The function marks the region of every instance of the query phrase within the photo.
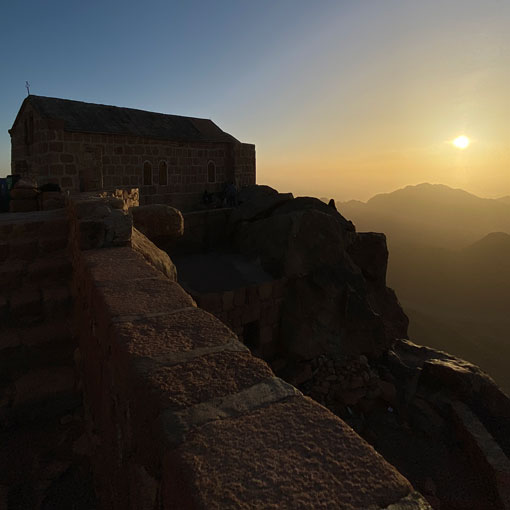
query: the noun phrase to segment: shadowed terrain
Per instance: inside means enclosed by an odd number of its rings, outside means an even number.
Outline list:
[[[374,197],[366,203],[353,201],[339,204],[339,210],[353,221],[359,231],[382,231],[387,235],[389,249],[388,282],[395,290],[410,320],[409,336],[420,343],[451,352],[478,364],[492,375],[506,390],[510,391],[510,378],[505,367],[510,356],[510,320],[507,315],[510,304],[510,198],[484,199],[460,190],[441,185],[421,184]]]

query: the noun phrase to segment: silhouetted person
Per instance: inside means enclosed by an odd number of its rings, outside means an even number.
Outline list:
[[[203,194],[202,197],[202,202],[206,205],[210,205],[212,202],[213,197],[212,196],[206,189]]]
[[[226,190],[226,198],[227,206],[230,207],[235,207],[237,204],[237,189],[234,183],[232,181],[227,185]]]
[[[337,211],[336,204],[335,205],[335,200],[332,198],[331,198],[328,203],[328,206],[332,208],[336,211]]]

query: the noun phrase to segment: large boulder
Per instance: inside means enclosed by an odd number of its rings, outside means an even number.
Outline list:
[[[342,233],[334,219],[330,216],[318,211],[311,209],[302,211],[296,211],[286,214],[276,214],[258,221],[241,225],[238,230],[236,240],[240,252],[249,257],[259,259],[263,268],[277,278],[284,276],[289,277],[305,275],[322,266],[334,267],[344,259],[344,247]]]
[[[355,228],[352,222],[343,217],[335,208],[326,204],[322,201],[313,197],[298,197],[293,200],[284,203],[275,210],[275,214],[287,214],[296,211],[303,211],[311,209],[319,211],[332,217],[339,225],[342,232],[355,232]]]
[[[184,222],[183,217],[180,211],[167,205],[159,204],[148,205],[130,208],[129,210],[133,217],[133,223],[136,228],[155,244],[160,248],[166,251],[183,235],[184,229]]]
[[[133,249],[139,253],[154,267],[167,277],[173,281],[177,281],[177,271],[175,266],[167,253],[160,249],[143,234],[135,228],[132,229],[131,244]]]
[[[235,224],[242,221],[252,221],[269,215],[275,209],[279,206],[293,199],[292,193],[279,193],[269,186],[255,185],[244,187],[239,193],[238,198],[239,205],[232,212],[230,218],[230,223]]]

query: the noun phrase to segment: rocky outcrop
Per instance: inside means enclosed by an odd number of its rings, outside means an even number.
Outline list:
[[[281,194],[268,187],[253,186],[243,190],[240,198],[245,201],[230,215],[230,227],[233,233],[235,247],[244,255],[259,261],[264,270],[276,278],[287,277],[288,283],[282,305],[281,330],[281,356],[287,360],[310,360],[324,354],[336,355],[361,354],[376,356],[392,345],[395,339],[407,336],[407,320],[394,294],[385,284],[387,253],[384,236],[380,234],[357,234],[353,225],[332,207],[314,198],[302,197],[293,199],[290,194]],[[371,250],[372,245],[378,249]]]
[[[133,217],[133,223],[136,228],[161,249],[167,250],[171,248],[177,239],[183,235],[184,227],[184,221],[181,212],[174,208],[163,204],[154,204],[137,207],[132,207],[129,210]]]
[[[332,207],[312,198],[290,198],[266,187],[260,190],[246,190],[245,195],[257,203],[240,205],[243,210],[231,215],[230,224],[235,246],[240,252],[256,261],[275,278],[284,278],[287,283],[281,306],[279,358],[272,360],[272,366],[277,374],[342,418],[406,476],[436,510],[510,509],[510,400],[488,375],[472,364],[443,352],[414,344],[406,339],[408,320],[401,308],[394,292],[385,285],[388,253],[384,234],[357,233],[353,225]]]
[[[131,240],[131,245],[134,250],[142,255],[145,259],[148,262],[155,268],[161,272],[171,280],[173,281],[177,281],[177,271],[175,266],[167,253],[161,250],[143,234],[133,227],[133,229]]]

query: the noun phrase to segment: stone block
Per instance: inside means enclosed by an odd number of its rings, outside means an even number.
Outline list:
[[[41,203],[40,209],[45,211],[52,210],[60,209],[65,207],[65,202],[63,201],[65,200],[49,199],[42,202]]]
[[[126,246],[130,244],[133,226],[133,217],[122,210],[114,209],[110,213],[103,221],[106,228],[104,241],[106,246]]]
[[[20,340],[20,343],[27,346],[36,346],[48,343],[67,342],[71,342],[72,335],[70,323],[65,318],[58,318],[53,321],[47,321],[30,327],[18,328],[16,330]]]
[[[273,283],[271,282],[263,282],[258,288],[258,293],[261,300],[266,300],[270,298],[272,294],[273,288]]]
[[[233,309],[234,307],[234,291],[228,291],[223,293],[222,298],[222,305],[223,311],[229,311]]]
[[[85,250],[101,248],[105,244],[106,226],[100,219],[95,220],[91,219],[89,220],[82,220],[77,222],[78,238],[79,246],[81,250]]]
[[[11,259],[15,259],[29,261],[35,259],[38,255],[38,250],[37,239],[31,239],[29,240],[23,240],[17,241],[10,243],[9,251],[9,255]]]
[[[273,340],[273,328],[270,326],[264,326],[260,328],[260,333],[259,338],[262,345],[271,343]]]
[[[37,199],[28,199],[24,200],[11,200],[9,204],[9,211],[14,213],[19,212],[29,212],[38,210],[38,203]]]
[[[67,246],[68,242],[68,238],[56,237],[50,237],[48,238],[44,237],[39,240],[39,254],[45,255],[59,251],[63,251]]]
[[[31,282],[41,282],[54,281],[57,279],[66,279],[70,276],[72,268],[70,260],[64,255],[55,255],[44,258],[39,258],[33,261],[27,268],[27,280]]]
[[[4,293],[0,294],[0,327],[4,324],[5,324],[8,318],[9,310],[8,302],[7,297]]]
[[[252,306],[259,303],[260,301],[259,295],[258,292],[258,287],[256,286],[248,286],[250,287],[246,287],[246,303],[250,306]]]
[[[260,304],[257,302],[253,304],[245,306],[242,312],[242,324],[245,324],[259,320],[261,311]]]
[[[345,508],[385,508],[405,497],[413,490],[409,482],[379,455],[341,420],[322,407],[303,397],[293,397],[235,416],[229,416],[206,423],[187,436],[187,441],[165,457],[163,464],[162,502],[170,508],[191,508],[193,504],[205,508],[224,508],[226,501],[235,501],[238,508],[317,508],[317,500],[323,508],[340,508],[339,502],[348,502]],[[257,483],[253,483],[254,472],[258,473]],[[403,504],[402,508],[420,508]],[[176,478],[181,482],[176,491]],[[193,503],[189,499],[192,490]]]
[[[3,263],[9,256],[9,244],[7,243],[0,243],[0,263]]]
[[[74,370],[70,367],[52,367],[51,369],[47,368],[38,369],[28,373],[19,378],[15,383],[15,393],[14,406],[19,405],[32,400],[36,400],[53,396],[62,393],[74,392],[75,382],[75,375]]]
[[[234,291],[234,306],[236,307],[240,307],[245,305],[246,299],[246,289],[244,288],[239,288]]]
[[[38,189],[20,188],[15,188],[10,190],[9,194],[12,200],[32,200],[37,198],[39,194]]]
[[[97,312],[110,318],[122,316],[141,316],[145,313],[159,313],[182,309],[196,307],[193,299],[176,283],[171,281],[167,278],[161,278],[108,282],[103,282],[101,286],[96,289],[96,295],[94,299],[94,313]]]
[[[41,315],[42,309],[41,298],[39,289],[36,287],[24,286],[12,292],[10,299],[10,310],[12,319],[19,322],[26,318],[32,318]]]
[[[2,290],[6,290],[15,288],[19,287],[24,277],[26,266],[26,262],[18,260],[14,260],[4,264],[0,265],[0,279]]]
[[[273,282],[273,296],[276,300],[276,298],[280,299],[283,298],[286,283],[285,279],[281,279]]]
[[[214,313],[222,311],[222,294],[218,293],[207,293],[205,294],[201,294],[198,301],[198,305],[205,310]]]
[[[69,290],[65,284],[57,287],[50,287],[43,288],[42,293],[43,311],[46,318],[51,317],[56,317],[65,315],[71,304],[71,298]]]

